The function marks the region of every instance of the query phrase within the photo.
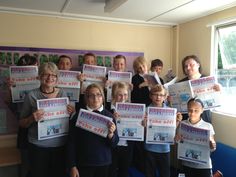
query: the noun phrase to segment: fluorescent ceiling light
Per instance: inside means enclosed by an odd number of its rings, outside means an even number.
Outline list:
[[[112,12],[127,1],[129,0],[105,0],[105,3],[104,12]]]

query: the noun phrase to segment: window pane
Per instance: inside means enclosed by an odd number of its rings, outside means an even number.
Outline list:
[[[219,45],[222,62],[222,65],[224,69],[230,69],[235,68],[236,70],[236,26],[229,26],[231,27],[219,28],[218,32],[219,36]]]
[[[218,60],[216,68],[216,73],[218,81],[222,86],[222,106],[215,109],[218,111],[231,114],[236,115],[235,105],[236,95],[236,25],[232,26],[221,27],[217,29],[218,39],[218,50],[217,52],[218,56],[217,58]]]

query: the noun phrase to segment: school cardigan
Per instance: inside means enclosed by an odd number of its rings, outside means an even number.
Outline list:
[[[149,97],[149,89],[146,85],[146,87],[139,88],[139,85],[144,82],[144,78],[138,74],[135,74],[132,78],[133,89],[131,93],[131,102],[134,103],[141,103],[146,105],[147,106],[151,103],[151,99]]]
[[[111,164],[112,160],[112,154],[111,152],[112,148],[116,146],[119,140],[118,134],[116,129],[113,136],[111,140],[107,137],[105,138],[80,128],[75,125],[78,116],[78,112],[77,112],[72,119],[70,123],[69,138],[67,152],[68,167],[71,168],[77,166],[75,167],[84,166],[103,166]],[[112,117],[111,113],[104,109],[99,113],[105,116]],[[113,118],[113,122],[115,123],[114,118]]]

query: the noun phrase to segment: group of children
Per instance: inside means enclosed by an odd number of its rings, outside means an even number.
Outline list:
[[[155,177],[157,168],[160,177],[170,177],[170,144],[154,144],[138,143],[133,141],[119,140],[115,122],[120,118],[115,106],[119,102],[128,102],[131,95],[131,103],[140,103],[144,104],[148,107],[166,107],[167,91],[163,86],[164,82],[159,76],[163,66],[162,61],[158,59],[151,61],[151,71],[156,76],[158,84],[153,87],[143,76],[148,73],[148,65],[147,60],[143,57],[139,57],[134,60],[133,65],[134,75],[132,78],[132,83],[128,84],[123,82],[116,82],[112,83],[112,99],[110,104],[104,105],[106,101],[103,88],[96,84],[92,84],[87,87],[84,95],[80,95],[80,100],[74,111],[71,107],[70,113],[74,112],[71,117],[70,124],[66,155],[67,159],[66,163],[70,177],[128,177],[128,170],[135,156],[139,156],[139,154],[133,153],[136,147],[143,149],[143,151],[136,151],[144,154],[140,160],[144,167],[144,172],[146,177]],[[75,124],[80,109],[82,108],[91,111],[113,118],[113,121],[108,124],[108,134],[106,138],[101,137],[78,127]],[[196,127],[209,129],[211,134],[210,141],[210,149],[215,150],[216,146],[214,139],[214,131],[212,125],[201,120],[201,114],[204,108],[200,99],[190,99],[188,103],[188,119],[184,121],[193,126]],[[186,177],[193,177],[197,176],[206,177],[210,177],[212,168],[210,159],[207,165],[183,163]],[[126,56],[116,55],[113,61],[113,68],[115,71],[126,72]],[[59,70],[71,70],[72,66],[72,60],[69,56],[61,55],[57,66]],[[91,53],[87,53],[84,56],[83,64],[96,65],[96,56]],[[176,113],[176,126],[178,126],[182,119],[181,113]],[[77,76],[81,83],[86,79],[83,73]],[[145,116],[143,125],[145,126],[147,121]],[[178,141],[178,130],[176,138]],[[35,177],[31,173],[29,176]]]

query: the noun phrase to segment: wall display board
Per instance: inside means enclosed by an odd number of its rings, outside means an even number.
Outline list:
[[[6,80],[9,76],[9,66],[16,65],[20,57],[26,54],[32,55],[36,57],[40,64],[46,62],[52,62],[57,63],[60,55],[67,55],[72,58],[72,70],[77,71],[81,71],[83,63],[83,55],[89,52],[95,54],[98,66],[103,66],[107,67],[107,71],[112,70],[113,57],[117,55],[124,55],[127,60],[127,71],[133,71],[133,62],[136,57],[140,56],[144,56],[144,52],[130,52],[108,51],[86,50],[65,49],[47,48],[42,48],[22,47],[4,46],[0,46],[0,93],[1,97],[0,106],[0,115],[3,120],[3,124],[15,126],[14,130],[11,128],[2,128],[3,132],[0,131],[0,134],[5,133],[3,134],[14,133],[17,129],[17,118],[13,112],[15,105],[12,110],[8,104],[4,101],[7,90],[6,84]],[[5,125],[1,125],[1,127],[5,127]],[[9,123],[13,121],[15,123]]]

